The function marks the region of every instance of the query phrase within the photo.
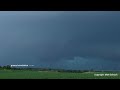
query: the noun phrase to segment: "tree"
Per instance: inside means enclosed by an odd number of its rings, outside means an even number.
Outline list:
[[[9,65],[5,66],[3,66],[3,69],[11,69],[11,66]]]
[[[2,69],[2,66],[0,66],[0,69]]]
[[[7,64],[6,69],[11,69],[11,67],[12,66],[8,65]]]

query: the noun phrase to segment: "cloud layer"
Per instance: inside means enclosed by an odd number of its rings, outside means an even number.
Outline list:
[[[90,12],[86,11],[82,12],[83,11],[59,12],[45,12],[39,11],[41,12],[0,12],[0,64],[13,63],[32,63],[39,64],[43,62],[48,64],[50,63],[54,63],[52,64],[59,62],[63,60],[69,62],[69,60],[73,60],[74,62],[74,57],[92,58],[96,58],[97,63],[97,59],[102,60],[103,63],[107,61],[110,62],[120,62],[120,24],[119,26],[120,20],[120,12],[98,12],[94,11],[94,12],[90,11]],[[92,62],[94,61],[95,62],[96,61],[91,59],[87,59]]]

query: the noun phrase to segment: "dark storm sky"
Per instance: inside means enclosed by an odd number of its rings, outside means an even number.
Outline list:
[[[35,66],[46,67],[62,68],[71,69],[102,69],[106,70],[107,69],[111,70],[112,69],[116,70],[120,69],[120,12],[118,11],[83,11],[48,11],[22,11],[16,12],[18,11],[2,12],[1,10],[0,15],[0,65],[13,64],[34,64]]]

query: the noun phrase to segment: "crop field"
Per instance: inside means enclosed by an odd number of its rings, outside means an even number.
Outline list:
[[[49,71],[39,71],[23,70],[0,70],[0,79],[120,79],[120,72],[88,72],[78,73],[74,72],[76,73],[69,72],[65,72]]]

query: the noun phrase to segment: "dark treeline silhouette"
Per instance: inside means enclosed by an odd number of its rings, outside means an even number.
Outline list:
[[[9,65],[5,65],[7,66],[0,66],[0,69],[11,69],[11,66]]]
[[[91,72],[95,72],[93,69],[89,70],[71,70],[59,69],[45,68],[31,68],[27,67],[29,68],[24,68],[12,67],[9,65],[5,65],[7,66],[0,66],[0,70],[27,70],[40,71],[48,71],[61,72],[65,72],[78,73]],[[98,71],[97,70],[97,72],[98,72]]]
[[[5,65],[7,66],[0,66],[0,70],[24,70],[37,71],[48,71],[59,72],[63,72],[68,73],[66,72],[70,73],[68,72],[74,73],[78,73],[91,72],[111,72],[112,71],[113,73],[113,70],[96,70],[92,69],[86,70],[71,70],[61,69],[47,68],[33,68],[29,67],[25,68],[21,67],[23,68],[17,67],[12,67],[9,65]],[[115,71],[114,70],[114,72],[115,72]]]

